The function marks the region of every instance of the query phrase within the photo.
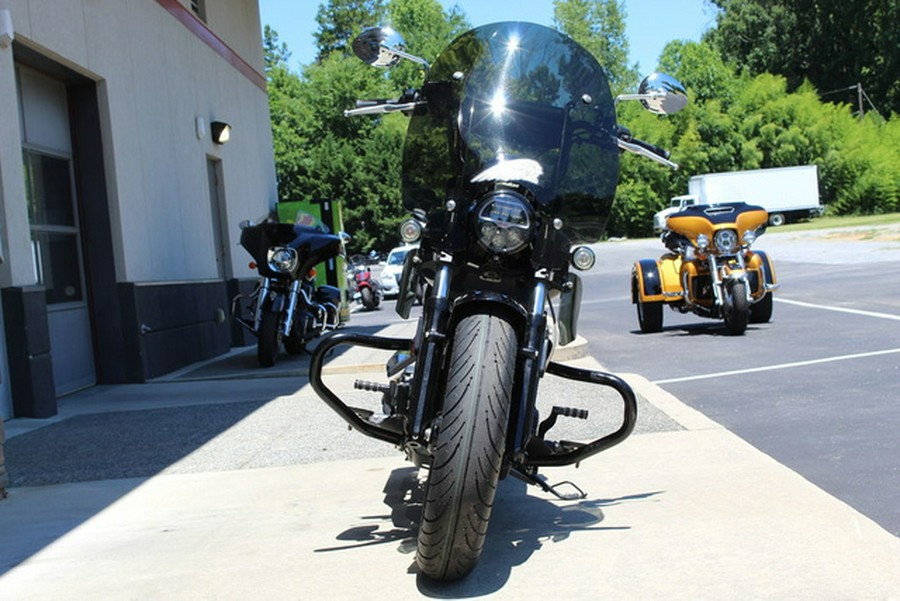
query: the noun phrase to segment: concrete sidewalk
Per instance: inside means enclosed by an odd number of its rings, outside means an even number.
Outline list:
[[[468,579],[440,587],[419,577],[414,566],[415,527],[420,502],[413,468],[392,448],[351,431],[316,397],[300,373],[304,359],[283,362],[276,378],[216,379],[215,369],[233,369],[243,351],[158,382],[138,386],[100,387],[70,397],[55,420],[13,420],[7,423],[9,466],[29,465],[30,476],[12,468],[10,498],[0,503],[0,599],[283,599],[529,597],[537,595],[568,599],[725,598],[900,599],[900,541],[869,520],[639,376],[626,376],[640,397],[640,423],[631,439],[576,468],[547,469],[550,482],[572,480],[589,494],[584,501],[561,502],[509,478],[501,484],[482,561]],[[351,396],[354,377],[378,379],[378,357],[355,349],[334,358],[326,370],[330,387]],[[581,406],[589,391],[555,378],[541,385],[548,402]],[[592,418],[613,423],[620,408],[608,394],[596,395]],[[45,466],[68,460],[72,463],[54,472]],[[16,481],[34,482],[39,474],[43,485],[16,485]],[[384,335],[402,336],[406,323]],[[596,367],[589,357],[575,362]]]

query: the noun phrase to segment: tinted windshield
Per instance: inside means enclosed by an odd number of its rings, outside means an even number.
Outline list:
[[[428,104],[416,112],[410,123],[404,154],[403,201],[408,210],[438,211],[446,199],[474,198],[479,187],[496,180],[526,184],[547,214],[562,218],[569,237],[574,241],[594,241],[602,235],[616,186],[619,154],[613,136],[614,108],[605,75],[593,57],[571,39],[546,27],[525,23],[499,23],[474,29],[457,38],[436,60],[422,94]]]

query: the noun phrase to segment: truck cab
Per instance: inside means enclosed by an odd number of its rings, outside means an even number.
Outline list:
[[[700,199],[694,195],[680,195],[672,198],[668,207],[654,214],[653,223],[654,232],[658,234],[666,229],[666,220],[668,216],[689,207],[697,204],[701,204]]]

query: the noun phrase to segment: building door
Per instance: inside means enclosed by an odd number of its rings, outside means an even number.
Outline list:
[[[24,169],[26,181],[26,194],[33,252],[33,263],[36,282],[46,289],[53,375],[58,396],[93,385],[96,381],[90,314],[85,283],[85,275],[74,173],[66,84],[20,65],[18,71]]]
[[[207,161],[209,191],[210,197],[215,257],[219,279],[226,280],[231,278],[231,260],[229,248],[227,244],[227,223],[224,193],[224,189],[222,185],[222,162],[218,159],[209,157]]]

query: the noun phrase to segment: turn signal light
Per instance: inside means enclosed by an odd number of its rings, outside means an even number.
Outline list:
[[[257,268],[257,264],[253,261],[251,261],[248,265],[251,270],[256,270]]]
[[[584,271],[592,268],[596,261],[596,256],[592,249],[586,246],[580,246],[572,250],[570,257],[570,260],[572,264],[576,269]]]

